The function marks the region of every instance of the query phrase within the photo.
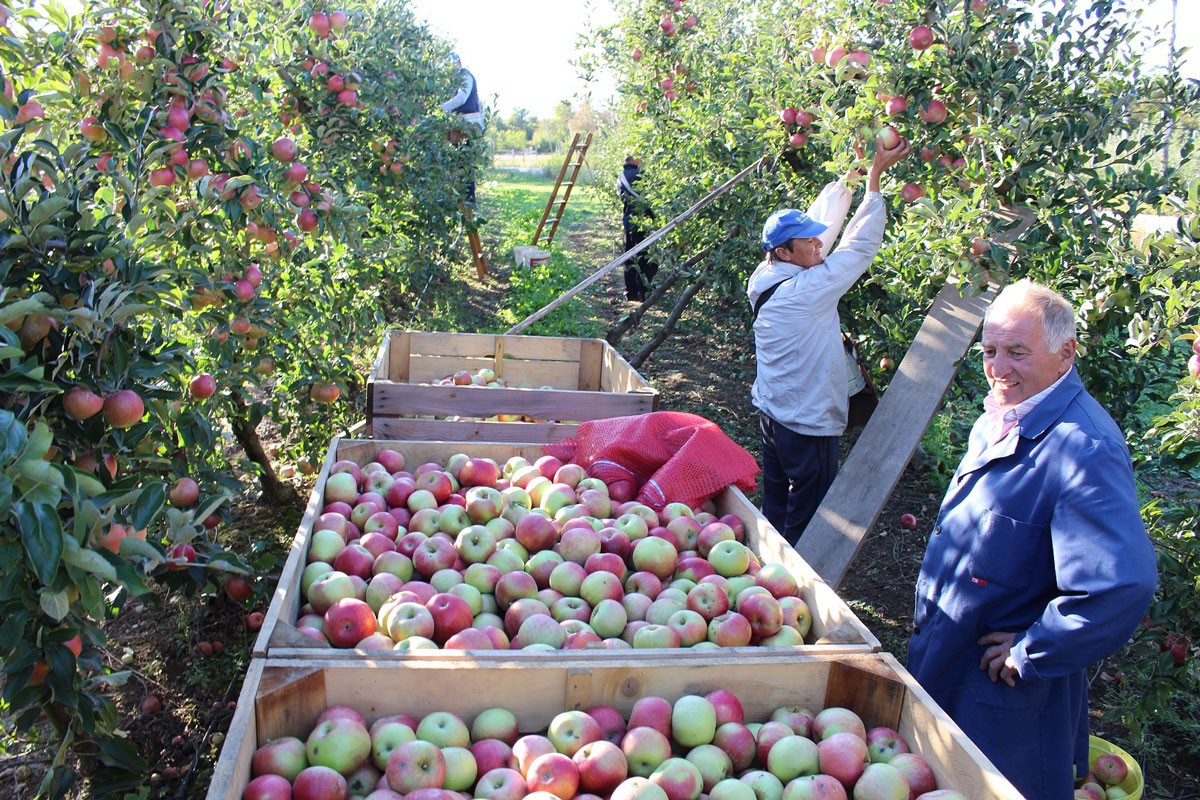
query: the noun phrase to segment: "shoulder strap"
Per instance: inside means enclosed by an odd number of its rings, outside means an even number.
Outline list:
[[[635,191],[631,183],[627,178],[623,171],[618,180],[619,191],[622,191],[636,198],[640,196],[636,190]]]
[[[753,319],[756,320],[761,308],[775,292],[787,279],[778,282],[762,292],[755,301],[753,308]]]

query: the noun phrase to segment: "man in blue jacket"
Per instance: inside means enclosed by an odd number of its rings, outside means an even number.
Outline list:
[[[1073,365],[1077,347],[1073,308],[1064,298],[1046,288],[1024,279],[1003,289],[987,311],[981,339],[985,374],[991,388],[982,414],[972,429],[967,452],[952,479],[931,534],[917,586],[913,631],[908,654],[910,672],[1029,800],[1071,798],[1074,780],[1088,771],[1087,666],[1112,654],[1128,640],[1151,601],[1156,581],[1155,553],[1141,520],[1129,453],[1121,429],[1084,388]]]

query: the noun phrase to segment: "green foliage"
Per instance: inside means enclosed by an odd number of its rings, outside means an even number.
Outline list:
[[[882,186],[890,207],[888,230],[873,267],[844,299],[841,312],[870,365],[886,354],[897,361],[912,342],[938,289],[949,280],[965,291],[1026,276],[1055,287],[1079,309],[1081,354],[1078,364],[1085,382],[1130,434],[1140,480],[1194,482],[1200,408],[1177,341],[1200,322],[1199,185],[1186,182],[1175,168],[1192,160],[1190,139],[1176,136],[1177,154],[1163,161],[1163,147],[1172,131],[1193,126],[1199,98],[1196,85],[1148,72],[1137,49],[1138,17],[1134,4],[1111,0],[1086,3],[856,2],[837,0],[772,5],[768,14],[754,0],[691,0],[679,9],[658,0],[621,0],[619,22],[591,32],[587,68],[613,72],[622,95],[619,125],[607,161],[633,151],[644,157],[643,191],[664,218],[673,218],[718,184],[761,158],[761,166],[736,188],[678,228],[658,248],[671,267],[708,245],[717,245],[700,269],[719,302],[745,309],[744,282],[759,258],[757,235],[766,216],[778,207],[806,207],[822,185],[855,163],[854,142],[861,143],[869,160],[877,130],[888,124],[912,142],[915,156],[891,169]],[[1144,512],[1160,553],[1163,576],[1154,611],[1197,641],[1191,605],[1200,571],[1193,554],[1196,499],[1189,493],[1178,501],[1157,498]],[[986,392],[976,354],[970,354],[923,441],[938,481],[948,480]],[[1193,658],[1186,670],[1150,668],[1119,714],[1132,726],[1151,718],[1181,687],[1195,695]],[[1180,215],[1180,231],[1141,240],[1133,234],[1135,216],[1148,211]],[[933,28],[933,46],[918,52],[907,42],[910,29],[924,23]],[[1180,704],[1173,711],[1194,740],[1194,716]],[[783,121],[787,108],[812,115],[812,123]],[[910,203],[898,198],[902,183],[924,194]],[[906,110],[889,112],[885,103],[895,96],[907,100]],[[928,113],[936,100],[945,106],[944,121]],[[971,252],[974,237],[986,239],[983,254]]]
[[[461,190],[487,149],[455,116],[426,112],[453,91],[445,44],[431,37],[403,2],[342,4],[349,24],[323,39],[307,22],[314,9],[299,1],[187,4],[142,0],[112,7],[91,5],[72,15],[56,4],[32,3],[0,18],[0,73],[0,386],[0,622],[5,701],[22,732],[43,714],[53,725],[55,759],[39,795],[63,797],[82,774],[96,797],[143,784],[144,763],[122,735],[114,706],[99,689],[123,679],[100,658],[105,642],[101,621],[156,584],[189,595],[218,591],[228,575],[272,568],[254,543],[219,540],[209,533],[250,474],[273,499],[282,485],[257,436],[260,423],[274,423],[287,439],[285,458],[303,465],[320,463],[331,437],[362,417],[359,396],[365,354],[373,354],[384,325],[384,297],[411,292],[439,270],[435,257],[458,230]],[[98,401],[124,391],[137,398],[128,420],[78,409],[66,400],[69,390],[86,390]],[[198,502],[168,505],[168,487],[183,476],[197,480]],[[192,396],[188,382],[201,372],[214,375],[218,389],[209,397]],[[273,153],[272,144],[286,136],[296,143],[297,159]],[[341,402],[316,402],[331,385],[342,391]]]

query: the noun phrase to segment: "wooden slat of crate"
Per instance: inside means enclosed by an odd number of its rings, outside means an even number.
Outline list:
[[[575,657],[533,666],[516,662],[468,665],[421,662],[334,662],[318,660],[254,659],[208,793],[208,800],[237,800],[248,782],[250,758],[258,745],[284,735],[306,736],[321,710],[330,705],[348,705],[371,721],[387,714],[406,713],[421,717],[434,711],[451,711],[470,721],[479,711],[499,705],[514,711],[523,734],[544,730],[555,714],[568,709],[610,704],[627,716],[637,698],[654,694],[672,701],[686,694],[703,694],[721,687],[736,692],[749,722],[762,722],[780,705],[801,705],[815,710],[840,704],[859,713],[868,728],[883,725],[895,728],[930,763],[940,787],[955,789],[968,797],[1019,800],[1021,796],[891,655],[885,654],[843,654],[711,663],[707,665],[680,663],[673,658],[625,661],[599,665]]]
[[[433,440],[454,441],[462,439],[496,442],[520,443],[534,440],[545,443],[555,442],[574,435],[578,432],[578,423],[554,423],[550,422],[512,423],[470,420],[460,421],[387,417],[375,417],[372,422],[371,435],[376,438],[391,440]]]
[[[501,413],[517,414],[556,425],[646,413],[656,410],[659,395],[613,347],[600,339],[399,331],[388,331],[367,382],[367,431],[373,437],[462,440],[487,434],[470,426],[474,420],[445,420],[445,416],[485,418]],[[503,388],[490,388],[431,385],[436,381],[463,369],[474,373],[487,366],[510,385]],[[553,427],[546,432],[492,432],[491,441],[555,441],[575,431]],[[493,424],[519,427],[527,422],[498,422]],[[420,419],[410,424],[413,417],[439,417],[444,419]]]
[[[490,458],[500,463],[517,454],[532,461],[542,454],[541,445],[477,442],[354,440],[334,438],[323,465],[253,651],[257,657],[307,658],[318,654],[322,658],[360,660],[368,656],[362,651],[322,648],[296,633],[294,627],[302,603],[300,584],[312,529],[321,509],[324,485],[334,462],[344,459],[366,464],[385,448],[399,449],[410,466],[431,461],[442,463],[455,452]],[[672,658],[704,663],[715,658],[725,659],[763,656],[787,657],[811,651],[878,651],[880,642],[826,582],[818,576],[736,487],[729,487],[715,498],[718,514],[734,513],[746,523],[746,543],[765,561],[783,563],[796,578],[801,587],[801,595],[813,613],[812,644],[794,647],[765,648],[752,646],[711,651],[684,649],[672,651]],[[435,651],[403,652],[371,652],[372,659],[387,660],[429,659],[445,663],[456,661],[511,658],[533,662],[545,660],[545,653],[517,651],[493,652]],[[623,651],[589,650],[588,657],[600,661],[621,659]]]
[[[490,416],[497,413],[521,414],[537,419],[577,421],[630,415],[654,410],[656,398],[652,394],[577,391],[556,389],[488,388],[473,386],[415,385],[379,381],[374,386],[375,419],[401,408],[404,414],[423,416]]]

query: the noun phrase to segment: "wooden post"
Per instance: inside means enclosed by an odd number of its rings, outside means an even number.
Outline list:
[[[960,296],[958,286],[947,284],[936,297],[930,312],[816,514],[803,533],[796,547],[802,558],[835,589],[843,579],[862,542],[898,482],[981,325],[984,311],[995,293],[994,286],[975,296]]]

